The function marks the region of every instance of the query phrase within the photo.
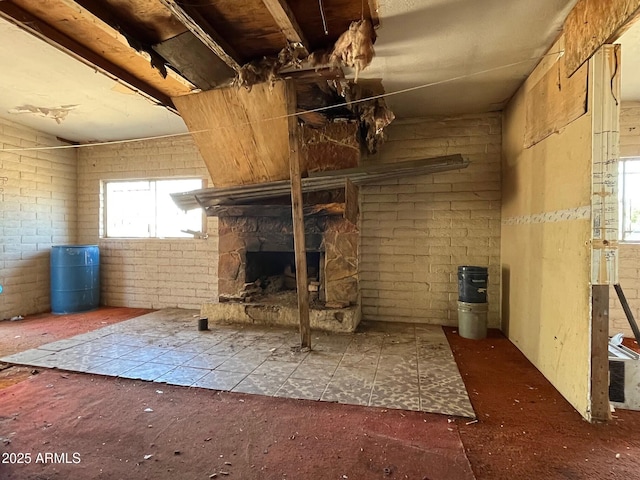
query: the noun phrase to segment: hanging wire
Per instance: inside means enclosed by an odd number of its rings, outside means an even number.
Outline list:
[[[536,60],[551,56],[560,56],[564,54],[563,50],[499,66],[449,78],[394,91],[350,101],[341,104],[325,106],[298,112],[266,118],[252,122],[243,122],[220,127],[220,129],[225,129],[236,128],[261,122],[272,121],[316,112],[320,112],[343,107],[347,105],[352,105],[369,101],[393,96],[411,92],[430,87],[454,82],[460,80],[477,76],[524,64]],[[11,152],[32,151],[65,149],[112,145],[180,137],[186,137],[194,134],[211,132],[213,129],[204,129],[189,132],[154,136],[131,139],[72,145],[65,145],[38,147],[8,148],[0,149],[0,152]]]
[[[329,34],[328,29],[324,11],[323,2],[323,0],[318,0],[319,2],[319,6],[323,27],[325,36]]]

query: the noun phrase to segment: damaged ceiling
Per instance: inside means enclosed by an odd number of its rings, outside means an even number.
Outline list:
[[[352,78],[357,74],[367,93],[416,89],[386,98],[397,118],[500,110],[553,42],[575,0],[540,0],[533,9],[529,0],[478,2],[474,0],[365,0],[113,0],[1,0],[0,5],[0,56],[6,68],[0,79],[0,116],[73,141],[86,142],[116,140],[187,132],[171,98],[231,84],[252,84],[251,75],[270,80],[274,76],[294,76],[298,85],[299,110],[335,104],[335,91],[326,92],[326,85],[342,77]],[[350,26],[364,31],[374,27],[369,37],[375,41],[375,57],[366,36],[348,37]],[[332,50],[337,43],[344,47],[341,51]],[[364,93],[350,92],[356,99]]]

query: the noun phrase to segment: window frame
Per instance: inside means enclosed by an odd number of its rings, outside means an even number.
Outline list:
[[[155,183],[159,182],[189,180],[196,180],[200,182],[198,189],[206,188],[206,179],[199,176],[180,176],[178,177],[155,177],[133,178],[118,178],[102,179],[100,182],[100,215],[99,238],[105,240],[189,240],[201,237],[197,235],[171,236],[157,236],[158,218],[158,212],[157,191]],[[110,183],[134,183],[137,182],[147,182],[154,183],[154,236],[110,236],[108,230],[108,193],[107,185]],[[203,210],[201,210],[200,227],[198,231],[202,236],[206,236],[207,218]]]
[[[640,167],[635,172],[627,172],[626,169],[628,162],[635,162],[640,166],[640,156],[629,156],[627,157],[620,157],[618,164],[618,201],[619,223],[619,233],[618,238],[620,243],[631,244],[640,244],[640,230],[626,230],[627,210],[627,202],[625,200],[625,194],[628,188],[627,176],[632,175],[636,175],[640,178]],[[638,239],[631,239],[626,237],[635,234]]]

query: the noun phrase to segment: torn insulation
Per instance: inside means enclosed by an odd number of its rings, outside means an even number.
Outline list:
[[[349,67],[354,68],[355,72],[354,82],[358,82],[359,73],[367,67],[371,62],[375,54],[373,45],[376,37],[372,24],[366,19],[362,19],[351,23],[348,30],[341,35],[336,42],[329,58],[329,64],[334,66],[338,64]]]

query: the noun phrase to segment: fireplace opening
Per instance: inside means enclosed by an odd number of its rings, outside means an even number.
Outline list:
[[[265,293],[275,293],[288,290],[296,290],[295,254],[291,252],[246,252],[245,287],[248,285]],[[308,282],[319,285],[320,280],[320,268],[321,252],[306,252]]]

